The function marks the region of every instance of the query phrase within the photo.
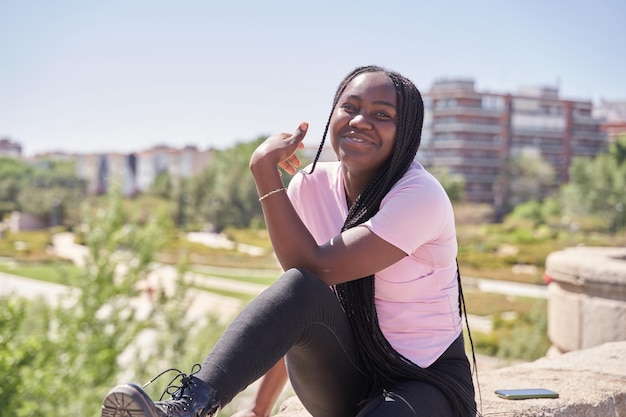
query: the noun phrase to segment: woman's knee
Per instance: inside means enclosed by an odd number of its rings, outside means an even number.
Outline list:
[[[332,293],[329,286],[320,278],[312,272],[302,268],[292,268],[284,272],[277,282],[284,290],[304,295],[320,293],[325,294]]]
[[[259,295],[258,300],[269,300],[270,304],[280,305],[284,308],[289,309],[295,309],[300,312],[306,311],[313,312],[328,308],[328,303],[338,303],[337,298],[329,287],[319,277],[307,270],[298,268],[292,268],[282,274],[276,282]]]

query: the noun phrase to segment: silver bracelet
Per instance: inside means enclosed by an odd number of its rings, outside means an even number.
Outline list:
[[[286,191],[286,189],[285,187],[281,187],[281,188],[276,189],[269,192],[259,197],[258,201],[261,201],[274,194],[282,191]]]

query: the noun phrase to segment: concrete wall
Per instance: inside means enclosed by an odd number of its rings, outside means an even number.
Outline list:
[[[608,342],[626,340],[626,248],[575,247],[555,252],[549,255],[546,260],[546,276],[549,281],[548,324],[548,335],[555,348],[562,353],[592,347]]]

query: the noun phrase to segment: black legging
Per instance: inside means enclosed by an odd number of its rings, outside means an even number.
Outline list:
[[[451,416],[452,412],[447,398],[430,384],[418,381],[401,381],[389,390],[365,404],[364,400],[368,399],[366,375],[359,369],[355,344],[349,322],[337,298],[330,288],[315,275],[305,270],[293,269],[284,273],[282,277],[246,306],[228,327],[204,362],[197,376],[216,389],[219,401],[224,406],[249,385],[267,372],[279,360],[285,355],[291,385],[306,409],[315,417],[376,417]],[[443,376],[465,380],[470,388],[472,381],[461,335],[429,369],[441,368]]]

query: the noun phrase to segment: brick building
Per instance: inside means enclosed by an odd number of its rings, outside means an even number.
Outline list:
[[[504,164],[524,150],[532,150],[550,164],[555,170],[557,185],[567,182],[570,163],[575,156],[593,156],[604,150],[607,144],[606,135],[601,128],[601,120],[592,116],[592,101],[561,99],[557,87],[524,88],[513,94],[476,91],[473,79],[443,79],[435,82],[430,91],[424,94],[425,115],[421,154],[419,158],[425,165],[448,169],[450,173],[462,176],[465,182],[464,199],[470,202],[491,204],[498,210],[504,209],[507,203],[506,187],[496,187],[495,184],[506,184]]]

